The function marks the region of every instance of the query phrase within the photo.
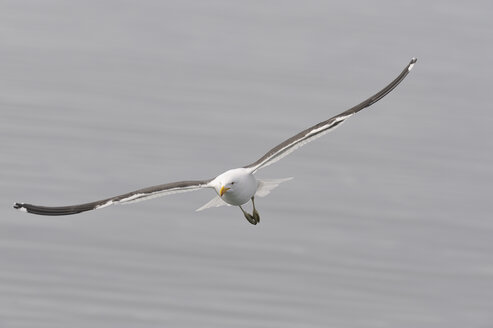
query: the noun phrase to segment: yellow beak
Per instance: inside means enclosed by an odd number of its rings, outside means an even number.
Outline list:
[[[231,188],[226,188],[223,186],[222,186],[219,193],[221,197],[222,197],[224,193],[230,189]]]

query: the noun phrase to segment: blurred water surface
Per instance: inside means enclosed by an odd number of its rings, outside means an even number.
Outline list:
[[[1,36],[0,51],[0,327],[490,327],[493,323],[493,231],[491,198],[493,173],[491,90],[492,2],[435,1],[396,2],[254,1],[245,2],[215,1],[124,1],[72,2],[54,1],[3,1],[0,5]],[[296,177],[259,202],[261,225],[251,226],[236,208],[224,207],[197,213],[193,211],[214,196],[208,191],[179,195],[67,217],[40,217],[16,212],[10,207],[14,201],[59,205],[90,201],[155,184],[177,180],[209,178],[225,170],[249,164],[282,140],[363,100],[394,78],[413,56],[419,57],[415,69],[394,92],[370,109],[350,119],[344,126],[258,173],[265,178]]]

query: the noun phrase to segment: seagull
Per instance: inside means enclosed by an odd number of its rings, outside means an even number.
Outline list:
[[[393,90],[410,72],[417,60],[413,57],[410,62],[397,77],[380,91],[357,105],[339,114],[306,129],[277,145],[253,163],[240,168],[232,169],[220,174],[213,179],[175,182],[148,187],[113,197],[83,204],[55,207],[41,206],[23,203],[15,203],[14,208],[24,212],[41,215],[57,216],[64,215],[70,215],[92,210],[104,208],[114,204],[125,204],[167,195],[198,190],[206,188],[214,189],[217,195],[213,199],[197,210],[198,211],[208,208],[226,205],[238,206],[247,220],[255,226],[261,220],[255,205],[255,196],[264,197],[281,183],[289,180],[292,178],[264,180],[255,178],[255,174],[258,170],[274,163],[306,144],[322,136],[338,126],[351,116],[377,102]],[[252,205],[252,214],[248,213],[242,206],[251,201]]]

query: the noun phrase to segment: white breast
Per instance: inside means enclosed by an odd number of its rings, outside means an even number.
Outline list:
[[[243,168],[238,168],[227,171],[217,177],[213,181],[215,189],[218,194],[221,186],[226,185],[231,188],[221,197],[226,203],[237,206],[247,203],[254,195],[257,189],[258,183],[254,176],[247,170]],[[230,181],[235,181],[234,185],[229,185]]]

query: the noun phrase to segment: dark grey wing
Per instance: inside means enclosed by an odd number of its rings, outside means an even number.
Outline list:
[[[15,203],[13,208],[26,212],[41,215],[48,215],[53,216],[77,214],[78,213],[103,208],[115,204],[121,204],[130,203],[171,194],[192,191],[209,187],[209,182],[212,180],[198,180],[196,181],[183,181],[164,184],[154,186],[141,189],[117,196],[93,202],[69,206],[51,207],[20,203]]]
[[[263,156],[255,162],[244,167],[254,172],[261,168],[269,165],[279,160],[305,144],[318,138],[345,121],[349,117],[363,109],[370,106],[380,100],[394,89],[407,75],[410,72],[417,60],[415,57],[410,62],[398,76],[393,81],[380,91],[374,95],[357,105],[325,121],[319,123],[305,130],[286,140],[269,151]]]

